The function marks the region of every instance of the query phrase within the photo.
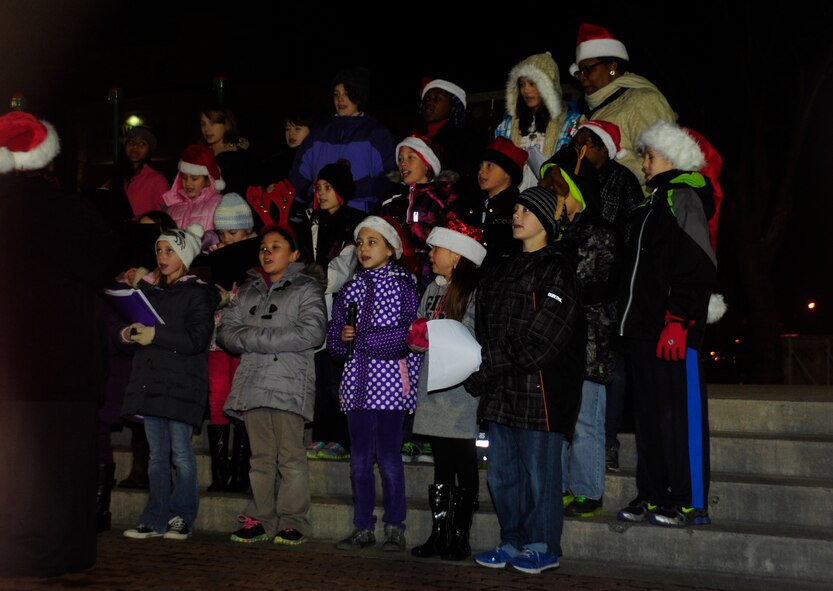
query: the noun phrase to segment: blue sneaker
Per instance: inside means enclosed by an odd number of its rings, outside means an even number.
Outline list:
[[[509,561],[517,554],[517,550],[510,544],[499,545],[496,549],[482,552],[475,554],[473,558],[477,564],[490,568],[504,568]]]
[[[516,556],[511,558],[509,562],[513,568],[519,571],[530,574],[538,574],[546,570],[559,568],[560,564],[558,558],[555,554],[547,552],[540,552],[526,547],[521,553]]]

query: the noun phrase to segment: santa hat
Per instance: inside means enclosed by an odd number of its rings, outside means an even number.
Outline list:
[[[424,136],[416,135],[411,135],[402,140],[396,147],[397,158],[402,147],[407,147],[415,151],[420,158],[429,168],[433,170],[435,176],[439,175],[441,170],[441,163],[434,150],[432,141]]]
[[[607,57],[616,57],[629,62],[629,56],[624,44],[613,36],[608,30],[599,26],[585,23],[580,26],[577,37],[576,56],[576,62],[571,65],[569,71],[574,77],[579,69],[578,63],[585,59]]]
[[[487,253],[486,249],[480,242],[483,233],[480,229],[469,226],[457,219],[451,219],[446,227],[434,227],[426,239],[427,246],[445,248],[464,257],[480,267]]]
[[[397,220],[389,216],[379,216],[371,215],[363,219],[356,227],[354,231],[354,239],[358,239],[359,232],[363,228],[369,228],[381,234],[394,250],[395,259],[402,261],[403,266],[411,272],[414,272],[416,268],[416,261],[414,250],[401,225]]]
[[[559,70],[550,52],[531,55],[515,65],[510,72],[506,85],[505,102],[507,110],[512,117],[516,117],[516,106],[519,93],[518,83],[519,77],[524,77],[535,83],[541,96],[543,102],[550,114],[551,120],[556,120],[564,109],[561,90]]]
[[[523,168],[527,161],[528,157],[528,152],[518,147],[510,140],[504,137],[499,136],[488,145],[481,159],[498,165],[511,177],[513,186],[518,186],[521,182],[523,178]]]
[[[338,202],[342,205],[347,201],[354,199],[356,194],[356,186],[351,171],[351,165],[349,161],[345,159],[340,159],[335,162],[324,166],[318,173],[317,180],[323,180],[329,183],[335,191]],[[320,206],[317,199],[313,199],[313,209],[318,209]]]
[[[161,241],[167,241],[182,261],[185,267],[189,267],[193,261],[200,252],[201,246],[201,241],[204,234],[203,226],[199,224],[192,224],[184,229],[176,228],[164,232],[156,239],[156,245]]]
[[[440,79],[435,79],[427,82],[424,86],[421,93],[421,98],[423,98],[428,91],[433,88],[438,88],[444,90],[452,95],[456,96],[461,102],[464,107],[466,107],[466,93],[460,86],[448,81]]]
[[[192,144],[186,147],[178,164],[178,172],[194,175],[208,176],[212,183],[216,191],[222,191],[226,185],[222,178],[220,169],[216,162],[213,151],[206,146],[196,144]]]
[[[684,128],[664,120],[659,119],[640,135],[637,146],[641,149],[648,147],[652,148],[671,163],[674,168],[685,171],[699,171],[705,164],[705,157],[697,142]]]
[[[214,212],[213,221],[215,230],[239,230],[252,229],[254,225],[252,210],[248,203],[238,193],[227,193],[221,199]]]
[[[620,144],[620,132],[619,127],[615,124],[607,121],[597,120],[591,120],[579,124],[578,129],[586,128],[599,137],[607,150],[609,159],[614,159],[621,160],[627,152],[621,149]]]
[[[53,126],[45,121],[39,120],[29,113],[14,111],[0,116],[0,175],[12,171],[37,170],[46,167],[60,152],[60,145],[57,133]]]

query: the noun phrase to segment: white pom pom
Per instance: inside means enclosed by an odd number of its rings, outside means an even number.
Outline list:
[[[713,324],[720,320],[724,315],[728,307],[722,294],[716,293],[712,293],[710,297],[707,316],[707,324]]]
[[[214,187],[216,191],[221,192],[225,189],[226,185],[225,181],[221,179],[218,179],[214,181]]]
[[[196,236],[197,238],[202,239],[204,234],[204,230],[203,226],[197,223],[187,225],[186,231]]]

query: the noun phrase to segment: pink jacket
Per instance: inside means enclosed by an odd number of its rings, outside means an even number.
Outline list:
[[[147,165],[143,165],[140,171],[129,182],[125,182],[124,189],[134,214],[137,218],[148,211],[161,209],[163,204],[162,196],[169,188],[168,180],[162,173]]]
[[[166,207],[166,211],[180,228],[185,228],[190,224],[197,223],[203,226],[205,232],[202,243],[202,250],[206,250],[211,246],[219,241],[214,228],[214,213],[223,195],[216,192],[212,186],[206,187],[193,199],[189,198],[182,189],[180,174],[178,172],[171,189],[162,196],[163,203]]]

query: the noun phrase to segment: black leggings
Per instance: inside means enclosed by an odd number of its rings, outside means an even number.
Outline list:
[[[433,451],[434,461],[434,483],[454,485],[477,493],[479,488],[478,456],[475,439],[462,439],[428,436]]]

